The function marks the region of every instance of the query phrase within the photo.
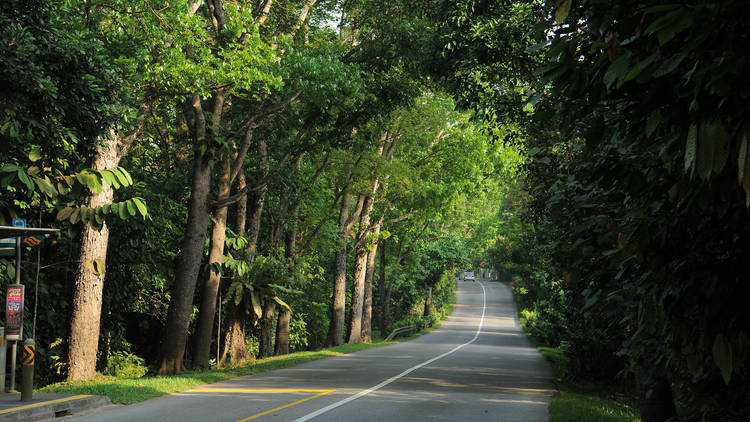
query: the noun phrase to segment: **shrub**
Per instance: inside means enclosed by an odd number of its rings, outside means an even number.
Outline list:
[[[122,378],[137,378],[141,377],[147,373],[148,369],[145,364],[145,360],[142,358],[128,351],[122,350],[124,351],[116,351],[109,356],[107,363],[106,374]]]

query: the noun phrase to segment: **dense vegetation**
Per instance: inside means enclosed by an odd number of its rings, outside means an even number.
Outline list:
[[[38,338],[37,373],[42,383],[91,378],[96,372],[137,377],[148,371],[165,374],[340,344],[366,342],[401,325],[429,326],[448,313],[453,299],[455,270],[481,263],[498,221],[494,207],[521,162],[519,153],[493,140],[419,69],[430,45],[417,52],[407,41],[417,42],[426,30],[409,20],[421,12],[399,4],[386,14],[377,3],[303,2],[228,3],[41,1],[3,4],[2,125],[0,223],[8,225],[13,217],[26,217],[30,226],[59,227],[62,231],[43,248],[25,252],[23,279],[27,289],[27,331]],[[14,269],[12,258],[0,259],[3,283],[11,283]]]
[[[23,280],[27,287],[27,330],[36,336],[42,382],[91,378],[96,373],[171,373],[327,346],[365,342],[403,324],[425,325],[447,311],[457,268],[494,268],[513,286],[529,331],[567,359],[566,376],[614,385],[638,395],[642,420],[742,420],[750,413],[749,312],[746,306],[750,185],[747,56],[750,35],[744,2],[699,0],[668,5],[659,2],[434,0],[424,2],[355,0],[173,1],[9,0],[0,5],[0,224],[21,215],[33,226],[59,227],[62,232],[42,249],[25,252]],[[3,285],[13,280],[13,261],[2,257],[0,267]]]

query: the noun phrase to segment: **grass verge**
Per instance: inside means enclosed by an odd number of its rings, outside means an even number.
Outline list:
[[[550,406],[550,422],[575,422],[588,421],[611,422],[635,422],[640,421],[640,417],[637,411],[628,405],[614,400],[605,398],[589,393],[577,393],[563,389],[553,396]]]
[[[407,339],[397,341],[363,344],[347,344],[323,350],[300,352],[253,361],[243,366],[206,371],[186,372],[178,375],[168,376],[150,376],[138,378],[121,378],[101,375],[89,380],[56,383],[44,387],[36,391],[46,393],[79,394],[101,395],[109,397],[113,403],[130,404],[167,394],[188,390],[206,384],[214,383],[241,376],[290,367],[308,361],[350,353],[355,351],[397,343]]]
[[[568,377],[568,358],[562,349],[545,346],[540,338],[529,331],[518,300],[516,300],[518,315],[521,325],[527,337],[534,343],[541,354],[550,361],[553,367],[558,391],[552,396],[549,409],[550,415],[549,422],[633,422],[640,421],[640,415],[637,409],[625,400],[617,399],[605,393],[609,388],[594,384],[585,384],[576,382]]]

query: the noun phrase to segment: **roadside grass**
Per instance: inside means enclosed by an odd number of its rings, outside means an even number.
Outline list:
[[[137,378],[123,378],[100,375],[90,380],[65,382],[48,385],[36,391],[50,393],[99,395],[108,396],[113,403],[130,404],[167,394],[188,390],[202,385],[214,383],[237,377],[290,367],[305,362],[354,352],[360,350],[393,344],[410,339],[402,338],[397,341],[373,343],[348,344],[326,349],[293,353],[287,355],[275,356],[260,360],[252,360],[244,362],[236,367],[217,369],[206,371],[187,371],[179,375],[167,376],[148,376]]]
[[[598,384],[588,384],[570,379],[568,372],[568,358],[561,348],[547,347],[539,337],[530,332],[517,299],[516,302],[517,311],[521,326],[531,342],[536,345],[540,353],[551,362],[555,375],[555,381],[558,391],[552,396],[549,409],[550,415],[549,422],[633,422],[640,421],[640,415],[638,409],[627,399],[608,393],[612,388]]]
[[[605,398],[589,393],[576,393],[563,389],[553,396],[550,406],[550,422],[574,422],[589,421],[612,422],[636,422],[641,420],[638,412],[627,404],[610,399]]]

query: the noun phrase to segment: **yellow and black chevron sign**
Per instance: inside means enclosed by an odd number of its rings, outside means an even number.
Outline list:
[[[24,345],[23,348],[23,359],[22,364],[25,365],[34,365],[35,349],[35,345]]]
[[[23,242],[26,246],[34,248],[35,247],[43,246],[44,240],[44,236],[28,236],[23,239]]]

